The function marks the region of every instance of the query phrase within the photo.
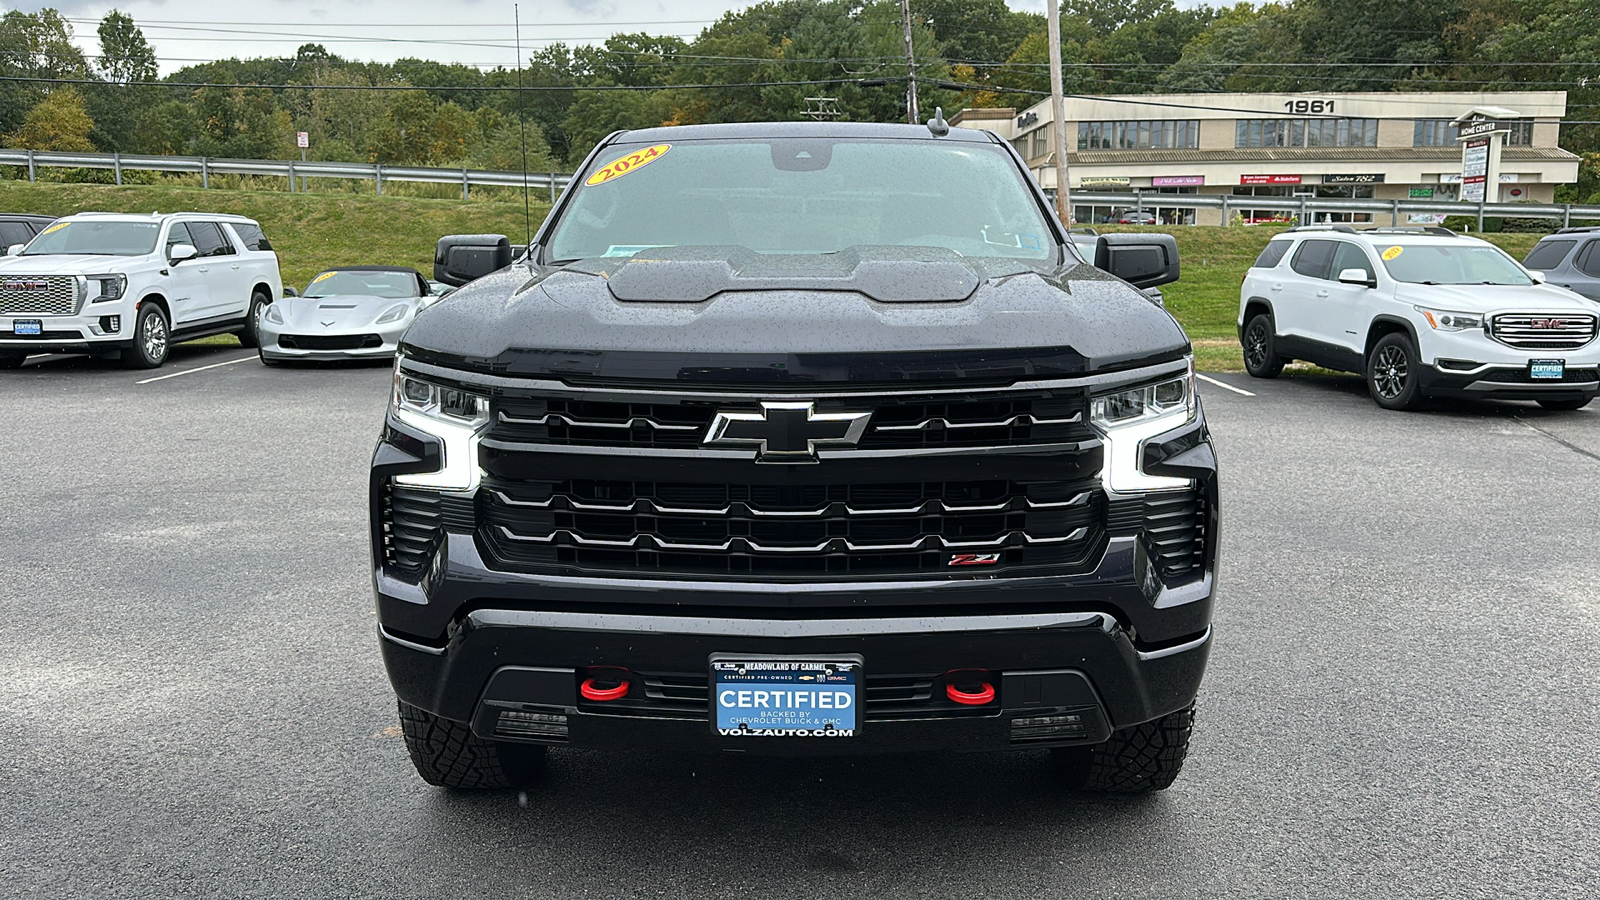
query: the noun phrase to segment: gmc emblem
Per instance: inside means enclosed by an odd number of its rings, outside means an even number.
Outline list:
[[[49,282],[42,280],[9,280],[0,282],[0,289],[18,292],[48,291],[50,287]]]
[[[1565,319],[1551,318],[1549,319],[1534,319],[1530,321],[1530,327],[1541,329],[1558,329],[1566,327],[1567,323]]]

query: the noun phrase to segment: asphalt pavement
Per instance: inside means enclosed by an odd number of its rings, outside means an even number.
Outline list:
[[[410,769],[378,653],[368,571],[365,470],[390,385],[386,366],[266,369],[242,348],[178,346],[167,368],[141,374],[83,358],[49,358],[0,375],[0,816],[0,897],[1328,897],[1594,897],[1600,890],[1600,668],[1594,651],[1600,634],[1600,410],[1552,414],[1530,404],[1465,404],[1411,414],[1377,410],[1357,379],[1290,375],[1269,383],[1226,374],[1200,386],[1223,466],[1224,566],[1215,637],[1188,767],[1171,790],[1143,798],[1082,799],[1061,792],[1042,753],[816,760],[552,750],[547,778],[530,791],[460,794],[426,786]]]

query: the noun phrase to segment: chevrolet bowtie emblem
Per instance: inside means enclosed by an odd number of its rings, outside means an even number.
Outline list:
[[[756,447],[756,462],[812,463],[818,461],[817,448],[824,446],[854,446],[861,440],[872,412],[816,412],[814,402],[762,402],[760,412],[718,410],[703,442],[707,445]]]

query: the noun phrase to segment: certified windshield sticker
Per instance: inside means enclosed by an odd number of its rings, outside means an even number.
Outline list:
[[[1382,260],[1389,261],[1394,259],[1402,254],[1403,248],[1399,246],[1392,246],[1383,251],[1382,256]]]
[[[666,154],[670,149],[670,143],[652,146],[629,154],[610,163],[595,172],[584,183],[590,186],[607,182],[644,166]]]
[[[41,232],[41,235],[48,234],[66,227],[70,223],[64,222],[59,222],[51,225]]]

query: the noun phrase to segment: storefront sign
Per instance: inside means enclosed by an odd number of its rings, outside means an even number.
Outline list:
[[[1411,199],[1432,199],[1435,193],[1433,188],[1410,188],[1407,196]]]
[[[1301,175],[1241,175],[1239,184],[1244,185],[1280,185],[1301,184]]]
[[[1205,182],[1205,177],[1201,175],[1186,175],[1182,176],[1153,176],[1151,182],[1153,187],[1203,186]]]
[[[1348,174],[1346,175],[1325,175],[1322,180],[1324,184],[1370,184],[1385,183],[1385,174]]]
[[[1127,187],[1131,183],[1129,177],[1100,176],[1085,176],[1080,181],[1080,187],[1085,189],[1115,187]]]
[[[1481,202],[1485,199],[1490,140],[1488,138],[1465,141],[1463,152],[1462,187],[1462,200],[1468,202]]]
[[[1481,120],[1460,126],[1457,140],[1463,140],[1490,135],[1498,131],[1509,131],[1509,124],[1498,120]]]

